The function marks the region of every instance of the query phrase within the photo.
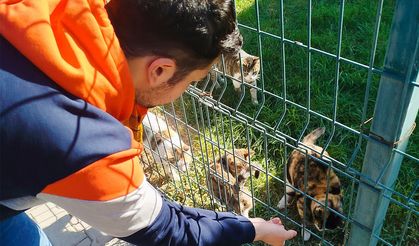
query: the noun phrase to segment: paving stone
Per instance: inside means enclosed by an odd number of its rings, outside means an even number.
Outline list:
[[[85,232],[88,236],[88,237],[92,239],[92,241],[91,245],[94,246],[102,246],[113,239],[113,237],[108,235],[93,228],[89,228],[91,229],[85,231]]]
[[[106,244],[104,245],[107,246],[134,246],[134,245],[118,239],[116,238],[110,241]]]
[[[76,246],[89,246],[93,245],[91,243],[91,239],[89,238],[85,238],[85,239],[80,242],[81,243],[76,244]]]
[[[133,245],[120,240],[116,239],[91,227],[91,226],[74,216],[69,215],[64,209],[52,203],[46,203],[30,209],[26,212],[45,232],[53,245],[68,246],[101,246],[105,245],[110,246],[131,246]]]
[[[44,213],[49,211],[49,209],[47,205],[45,204],[41,204],[43,205],[39,205],[32,208],[27,211],[27,213],[29,213],[35,217],[40,215]]]
[[[78,231],[74,229],[74,227],[69,224],[71,218],[70,214],[62,217],[58,220],[53,223],[49,226],[43,229],[47,235],[53,245],[61,245],[65,246],[70,245],[76,245],[80,242],[87,238],[88,238],[84,231]]]

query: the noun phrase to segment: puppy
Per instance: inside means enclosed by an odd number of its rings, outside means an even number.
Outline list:
[[[151,150],[155,162],[162,164],[166,174],[178,181],[180,178],[177,168],[181,171],[186,171],[192,161],[192,157],[190,147],[182,141],[178,133],[170,127],[163,119],[152,113],[148,112],[143,121],[143,142],[145,147]]]
[[[210,164],[209,177],[209,186],[213,196],[226,205],[228,211],[234,210],[235,212],[244,216],[248,217],[250,211],[253,206],[252,200],[250,196],[249,197],[250,192],[244,186],[244,182],[240,183],[236,183],[236,178],[224,168],[219,159],[217,162]],[[243,193],[246,192],[247,194]]]
[[[254,172],[255,178],[258,178],[260,173],[260,166],[252,162],[252,169],[250,166],[250,155],[254,155],[254,151],[252,150],[249,151],[246,147],[241,149],[234,149],[234,155],[228,153],[222,156],[220,161],[224,169],[229,171],[230,174],[232,174],[240,185],[244,183]]]
[[[235,194],[239,194],[237,199],[232,199],[230,205],[231,207],[235,209],[235,211],[240,211],[240,214],[248,218],[249,218],[249,213],[250,211],[253,207],[253,203],[252,199],[250,195],[251,194],[249,190],[244,186],[240,186],[236,185],[233,187],[237,190],[235,190]]]
[[[329,168],[324,164],[315,159],[311,156],[321,159],[319,154],[307,148],[301,146],[292,152],[289,158],[287,166],[287,183],[300,190],[303,191],[321,203],[317,202],[308,198],[306,200],[307,209],[306,210],[306,219],[320,231],[337,228],[342,222],[341,218],[333,212],[329,210],[330,208],[338,212],[342,213],[342,196],[340,186],[340,180],[333,170]],[[278,207],[282,209],[289,205],[295,197],[298,213],[304,222],[304,195],[295,191],[291,188],[287,186],[286,193],[279,202]],[[309,147],[320,153],[323,149],[315,144],[316,140],[325,133],[325,128],[317,128],[305,137],[302,142]],[[306,161],[305,150],[307,150],[307,189],[305,189],[304,180],[305,165]],[[327,177],[329,174],[329,184],[327,205],[328,209],[325,210],[327,187]],[[307,231],[302,231],[305,241],[309,240],[311,234]],[[323,159],[326,160],[329,155],[325,150]],[[324,219],[327,220],[323,229]]]
[[[248,217],[249,212],[253,206],[252,198],[249,196],[250,192],[245,186],[245,182],[250,176],[250,155],[254,154],[253,150],[248,151],[248,149],[234,149],[234,154],[225,154],[214,163],[211,163],[209,173],[209,186],[212,192],[212,194],[222,202],[226,204],[228,209],[247,217]],[[253,167],[256,179],[257,177],[258,179],[260,167],[256,164],[257,168]]]
[[[224,67],[220,56],[215,66],[219,72],[223,71],[225,65],[225,73],[235,78],[232,81],[236,92],[241,93],[241,83],[242,71],[243,73],[243,81],[256,87],[257,87],[257,81],[261,75],[259,75],[260,69],[260,61],[259,57],[251,55],[241,49],[235,53],[226,55],[224,57]],[[211,70],[209,74],[210,76],[210,80],[219,88],[218,79],[219,74],[215,70]],[[250,91],[253,105],[258,105],[257,92],[257,88],[251,88]],[[212,94],[212,91],[209,93]]]

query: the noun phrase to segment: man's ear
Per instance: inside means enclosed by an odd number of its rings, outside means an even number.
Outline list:
[[[176,65],[175,60],[168,58],[157,58],[153,60],[150,63],[147,68],[147,73],[149,80],[149,81],[151,88],[155,88],[159,87],[167,82],[172,78],[175,73],[176,69]]]

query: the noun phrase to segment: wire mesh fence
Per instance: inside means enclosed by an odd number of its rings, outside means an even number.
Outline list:
[[[142,156],[145,172],[150,182],[170,198],[186,205],[222,211],[229,211],[267,219],[278,215],[287,226],[302,233],[288,244],[363,245],[417,245],[419,238],[418,208],[419,134],[415,129],[419,104],[418,69],[419,5],[417,1],[363,1],[349,0],[331,1],[239,0],[235,2],[239,26],[244,39],[243,53],[233,63],[225,56],[208,78],[195,84],[177,101],[152,111],[158,118],[148,117],[144,120],[146,150]],[[317,146],[307,142],[305,136],[319,127],[324,127],[326,133],[318,138]],[[252,68],[258,70],[259,78],[255,81],[246,77]],[[277,206],[285,193],[290,206]],[[335,221],[340,221],[336,228],[323,231]],[[292,174],[292,166],[296,164],[300,171]],[[339,191],[334,190],[337,178]],[[302,156],[299,162],[295,161],[298,156]],[[256,100],[251,90],[256,92]],[[250,62],[246,59],[253,56]]]

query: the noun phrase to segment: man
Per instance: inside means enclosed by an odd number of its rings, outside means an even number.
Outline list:
[[[227,53],[241,48],[241,38],[236,26],[233,6],[230,0],[153,0],[113,0],[105,6],[102,0],[25,0],[0,1],[1,64],[0,69],[1,102],[0,106],[1,162],[0,224],[2,245],[49,245],[48,240],[43,233],[22,211],[45,201],[55,203],[99,230],[137,245],[234,245],[261,240],[273,245],[282,245],[284,241],[296,235],[295,231],[286,231],[278,218],[268,221],[257,218],[249,220],[241,216],[185,207],[166,200],[146,181],[138,159],[142,146],[133,139],[132,131],[120,124],[132,118],[141,120],[148,108],[176,100],[191,82],[204,78],[214,61],[222,52]]]

